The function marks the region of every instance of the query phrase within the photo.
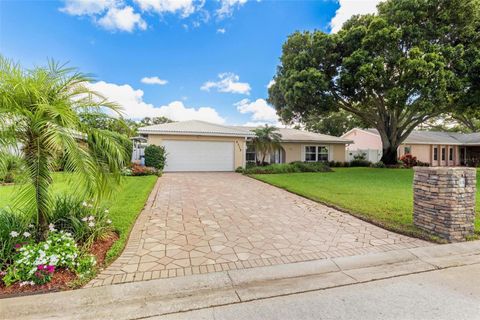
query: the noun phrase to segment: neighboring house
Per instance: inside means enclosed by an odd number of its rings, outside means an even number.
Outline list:
[[[400,157],[405,154],[411,154],[416,157],[420,161],[427,163],[433,166],[454,166],[470,164],[477,164],[480,160],[480,133],[474,133],[468,134],[449,132],[427,131],[413,131],[401,145],[398,150],[398,156]],[[349,153],[358,153],[367,150],[378,150],[381,155],[382,147],[381,137],[376,129],[366,129],[354,128],[343,135],[342,138],[351,140],[355,143],[349,145],[347,149]]]
[[[232,171],[239,167],[244,167],[247,161],[256,161],[258,155],[249,143],[256,135],[251,131],[254,127],[229,126],[210,123],[202,121],[193,120],[189,121],[167,123],[139,128],[138,133],[147,138],[147,144],[163,145],[167,153],[167,158],[165,171]],[[308,132],[300,130],[279,128],[279,132],[282,136],[280,150],[268,156],[267,161],[271,163],[287,163],[295,161],[346,161],[346,145],[352,141],[336,137]]]

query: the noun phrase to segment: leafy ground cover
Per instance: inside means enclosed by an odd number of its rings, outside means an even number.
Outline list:
[[[63,227],[71,226],[71,222],[65,220],[66,216],[76,221],[76,229],[72,236],[77,238],[82,234],[78,232],[83,228],[90,232],[94,230],[99,232],[99,236],[94,243],[88,244],[85,248],[96,258],[96,262],[100,265],[109,264],[120,254],[124,247],[131,229],[138,215],[141,211],[157,179],[157,176],[131,176],[122,178],[121,183],[115,188],[112,196],[101,204],[101,210],[91,207],[88,202],[75,203],[65,198],[61,198],[60,207],[56,203],[56,208],[52,211],[58,213],[60,220],[52,216],[55,226],[61,230],[74,231],[65,229]],[[60,270],[53,277],[51,282],[35,286],[26,286],[21,282],[17,282],[13,285],[8,287],[0,286],[0,295],[12,293],[63,289],[69,286],[64,282],[70,282],[74,286],[78,286],[84,283],[94,276],[94,272],[84,279],[76,279],[72,273]],[[75,187],[75,183],[70,175],[62,173],[55,173],[51,192],[56,196],[71,192]],[[14,199],[21,187],[12,185],[0,186],[0,209],[15,206]],[[101,223],[106,228],[115,230],[114,234],[100,228]],[[22,236],[23,232],[15,232],[13,241]],[[12,210],[17,213],[21,211],[21,205],[16,205]],[[6,276],[3,280],[8,279],[8,271]],[[89,228],[90,224],[96,228]],[[67,211],[72,213],[64,215]],[[86,243],[81,239],[80,243]]]
[[[413,176],[413,170],[407,169],[350,168],[335,168],[334,172],[294,173],[263,175],[253,175],[255,178],[308,198],[334,206],[349,212],[358,217],[393,231],[422,238],[433,239],[413,225],[413,190],[412,186]],[[476,232],[480,234],[480,180],[477,184],[477,215],[475,223]]]

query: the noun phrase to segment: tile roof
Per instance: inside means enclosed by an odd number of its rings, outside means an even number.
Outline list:
[[[414,130],[406,139],[404,143],[409,144],[438,144],[461,145],[480,145],[480,133],[471,133],[467,134],[455,132],[434,131],[430,131]],[[371,129],[360,129],[377,135],[378,135],[378,131],[375,129],[369,128]]]
[[[189,135],[222,136],[254,137],[256,135],[251,131],[257,127],[237,126],[232,126],[215,124],[203,121],[195,120],[189,121],[182,121],[149,126],[139,128],[138,131],[141,134],[166,134]],[[285,142],[299,142],[336,143],[352,143],[353,141],[333,136],[315,133],[302,130],[286,128],[278,128],[279,132],[282,136],[281,140]]]

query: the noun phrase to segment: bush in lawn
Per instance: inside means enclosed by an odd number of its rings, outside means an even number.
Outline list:
[[[353,159],[355,160],[350,161],[349,166],[352,167],[370,167],[371,163],[370,161],[364,160],[357,160]]]
[[[96,206],[90,202],[82,200],[72,196],[62,195],[56,198],[52,211],[49,217],[49,222],[54,228],[71,233],[76,242],[86,248],[90,247],[95,240],[99,239],[103,240],[112,235],[113,231],[113,227],[109,218],[109,210],[103,207]]]
[[[373,168],[386,168],[386,165],[381,161],[374,163],[370,166]]]
[[[26,284],[43,284],[49,282],[57,268],[64,268],[77,273],[86,271],[85,263],[82,259],[81,252],[71,234],[63,231],[57,232],[50,226],[51,231],[45,241],[27,244],[18,249],[12,264],[7,268],[6,273],[2,280],[8,286],[16,282],[21,281]],[[88,270],[93,270],[93,262]]]
[[[305,162],[293,162],[288,164],[273,164],[265,166],[258,166],[250,168],[245,169],[244,172],[246,174],[271,174],[284,173],[307,172],[326,172],[331,171],[330,167],[327,164],[319,162],[313,162],[309,163]]]
[[[29,243],[35,237],[34,233],[35,229],[33,225],[29,224],[29,220],[25,214],[12,212],[12,211],[4,209],[0,209],[0,270],[4,270],[7,265],[13,262],[13,258],[15,254],[15,248],[22,244]]]
[[[21,173],[22,165],[20,159],[14,155],[2,153],[0,156],[5,158],[4,159],[4,163],[5,169],[4,173],[0,178],[0,182],[7,183],[11,183],[15,182],[17,178],[20,174]]]
[[[405,154],[400,157],[400,160],[405,168],[412,168],[412,167],[417,165],[417,158],[411,154]]]
[[[159,170],[163,170],[166,160],[166,155],[165,148],[162,146],[150,145],[145,148],[144,154],[145,160],[145,166],[149,167],[153,167]]]

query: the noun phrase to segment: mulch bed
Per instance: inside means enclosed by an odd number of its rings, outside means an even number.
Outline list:
[[[78,278],[75,273],[68,270],[63,270],[56,270],[50,282],[43,285],[28,285],[20,286],[20,283],[16,283],[8,287],[5,286],[3,282],[0,281],[0,299],[32,294],[46,293],[48,292],[63,291],[73,289],[70,284]],[[103,266],[107,252],[113,244],[119,237],[115,232],[111,236],[104,240],[97,240],[91,247],[90,252],[96,257],[98,266]]]

